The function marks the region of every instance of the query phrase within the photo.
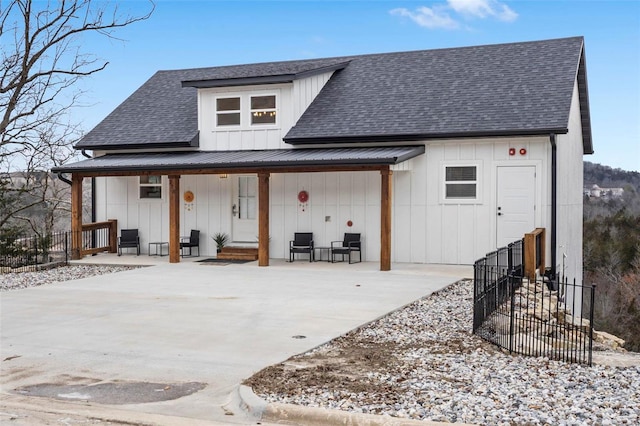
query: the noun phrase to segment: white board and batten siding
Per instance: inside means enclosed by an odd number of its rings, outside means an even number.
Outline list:
[[[549,229],[551,222],[551,189],[550,172],[551,146],[548,137],[506,137],[489,139],[425,141],[425,154],[394,167],[392,197],[392,262],[447,264],[469,264],[498,247],[500,230],[498,193],[505,188],[500,182],[501,176],[525,176],[532,179],[527,197],[533,204],[533,213],[521,222],[533,225],[522,233],[541,227]],[[295,232],[313,232],[316,246],[329,246],[331,241],[340,240],[345,232],[358,232],[362,234],[365,261],[378,261],[380,256],[380,172],[343,172],[339,173],[272,174],[270,181],[270,257],[288,259],[288,245]],[[246,89],[201,89],[199,96],[200,150],[268,149],[289,148],[281,139],[320,91],[331,75],[327,73],[280,85],[254,86]],[[581,278],[582,150],[579,110],[576,91],[572,104],[569,134],[558,136],[558,252],[569,255],[562,266],[566,275]],[[118,219],[120,229],[136,228],[140,230],[143,252],[147,250],[147,242],[168,241],[168,179],[163,176],[163,198],[158,200],[140,200],[138,177],[97,178],[97,220]],[[188,235],[189,229],[198,229],[202,232],[201,249],[202,255],[213,255],[216,247],[210,237],[217,232],[231,233],[232,221],[232,175],[225,179],[215,175],[181,176],[180,193],[190,190],[196,196],[192,204],[180,199],[181,235]],[[272,126],[244,127],[228,130],[215,128],[215,96],[235,94],[246,96],[274,93],[277,97],[277,124]],[[445,166],[475,166],[477,171],[477,197],[472,200],[447,200],[444,195]],[[302,189],[308,191],[310,200],[302,205],[296,196]]]
[[[331,72],[296,80],[292,83],[248,86],[239,88],[233,87],[202,89],[198,90],[198,111],[200,135],[200,150],[208,151],[219,150],[254,150],[291,148],[289,144],[284,143],[282,139],[303,113],[331,77]],[[252,125],[248,122],[250,96],[276,95],[276,124]],[[236,97],[241,97],[241,126],[216,127],[216,99],[220,97]]]
[[[119,229],[139,229],[140,233],[142,251],[146,253],[148,242],[168,241],[169,231],[169,219],[168,204],[165,199],[139,199],[139,177],[105,177],[96,179],[96,207],[97,221],[104,221],[110,219],[117,219]],[[163,177],[163,195],[168,190],[167,179]]]
[[[313,232],[315,245],[321,247],[329,247],[332,241],[342,240],[344,232],[361,233],[365,261],[374,261],[379,259],[380,245],[380,174],[376,172],[342,172],[336,173],[272,174],[270,185],[270,233],[271,237],[270,256],[277,258],[289,258],[288,246],[295,232]],[[298,201],[297,195],[303,189],[309,193],[309,201],[303,204]]]
[[[282,129],[291,127],[291,85],[279,84],[273,85],[250,86],[242,89],[219,88],[203,89],[198,90],[198,117],[200,133],[200,150],[206,151],[225,150],[250,150],[283,148]],[[262,96],[266,95],[276,95],[276,124],[258,125],[250,125],[249,96]],[[241,97],[241,126],[216,126],[216,99],[223,97],[237,97]]]
[[[149,242],[168,242],[169,232],[168,178],[162,176],[162,199],[140,199],[139,194],[139,177],[120,177],[96,178],[96,190],[97,220],[118,219],[118,229],[139,229],[142,253],[147,253]],[[194,193],[195,197],[192,203],[187,203],[180,197],[180,236],[188,236],[191,229],[201,230],[202,234],[200,247],[202,254],[214,254],[216,248],[211,238],[216,232],[230,228],[231,194],[227,181],[213,175],[192,175],[180,177],[180,194],[188,190]]]
[[[393,172],[392,234],[392,262],[469,264],[496,248],[497,234],[497,216],[496,195],[498,167],[527,167],[535,169],[535,198],[534,227],[548,227],[548,215],[545,210],[549,203],[548,171],[543,160],[549,153],[548,138],[531,138],[480,140],[473,143],[451,140],[426,144],[426,153],[411,160],[408,169]],[[296,232],[313,232],[316,246],[329,246],[332,241],[340,240],[345,232],[362,233],[365,260],[378,261],[380,254],[380,172],[342,172],[329,173],[272,174],[270,181],[270,255],[274,258],[288,258],[288,243]],[[168,240],[168,203],[166,199],[167,179],[163,177],[163,198],[159,200],[139,200],[138,177],[99,178],[99,220],[118,218],[120,228],[139,228],[144,252],[148,242]],[[218,232],[231,233],[232,182],[237,176],[231,175],[225,179],[215,175],[181,176],[179,192],[192,191],[196,197],[191,204],[180,199],[181,235],[188,235],[190,228],[202,231],[202,254],[211,256],[216,252],[211,236]],[[478,171],[476,200],[456,202],[444,199],[444,167],[475,164]],[[309,193],[309,202],[301,204],[296,196],[303,189]],[[509,156],[510,147],[527,149],[526,155]]]
[[[425,155],[412,159],[409,171],[394,172],[392,253],[394,262],[461,264],[470,264],[487,253],[496,249],[498,226],[496,190],[498,186],[498,167],[530,167],[536,172],[533,178],[535,205],[532,215],[534,227],[547,226],[547,217],[542,213],[548,196],[545,160],[549,153],[548,138],[531,137],[476,140],[472,142],[451,140],[427,143]],[[477,170],[477,197],[472,200],[446,200],[444,194],[444,175],[446,166],[475,166]],[[509,155],[509,148],[516,148],[517,155]],[[525,156],[518,153],[521,148],[527,149]]]
[[[558,179],[557,194],[558,219],[557,238],[558,255],[556,269],[559,276],[565,276],[571,279],[575,277],[578,284],[582,284],[583,256],[583,229],[582,225],[583,215],[583,198],[581,190],[583,183],[583,157],[582,130],[577,83],[575,83],[569,119],[569,133],[557,136],[557,175]]]

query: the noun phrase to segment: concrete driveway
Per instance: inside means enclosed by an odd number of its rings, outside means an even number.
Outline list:
[[[234,393],[241,381],[261,369],[319,345],[462,278],[471,276],[472,267],[409,265],[393,265],[393,271],[379,272],[377,263],[341,264],[272,261],[272,267],[260,268],[254,263],[222,266],[197,263],[163,264],[107,275],[0,293],[1,344],[0,348],[2,393],[6,395],[29,386],[46,384],[65,385],[128,384],[131,398],[117,408],[136,412],[232,423],[251,423],[234,401]],[[135,394],[145,383],[166,384],[168,388],[192,383],[203,384],[202,389],[181,398],[157,402],[140,402]],[[62,395],[80,404],[96,404],[86,395],[76,392]],[[47,404],[48,399],[32,397],[31,401]]]

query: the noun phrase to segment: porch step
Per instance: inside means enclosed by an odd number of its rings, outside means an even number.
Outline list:
[[[258,249],[249,247],[239,247],[227,246],[222,249],[222,251],[216,255],[218,259],[235,260],[258,260]]]

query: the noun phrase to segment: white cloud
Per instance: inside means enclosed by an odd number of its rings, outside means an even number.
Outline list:
[[[505,4],[502,3],[497,0],[447,0],[449,7],[458,13],[463,15],[481,18],[493,17],[499,20],[507,22],[511,22],[518,18],[518,14]]]
[[[393,15],[407,17],[419,25],[431,29],[455,29],[459,28],[459,23],[451,18],[444,8],[436,6],[432,8],[422,7],[417,8],[415,12],[413,12],[405,8],[399,8],[389,11]]]
[[[482,19],[491,18],[506,22],[512,22],[517,19],[518,14],[508,6],[498,0],[446,0],[447,4],[437,4],[431,7],[422,6],[413,11],[403,8],[397,8],[389,11],[393,15],[409,18],[420,26],[431,29],[446,29],[450,30],[462,28],[460,23],[451,16],[450,12],[456,13],[464,18],[477,18]]]

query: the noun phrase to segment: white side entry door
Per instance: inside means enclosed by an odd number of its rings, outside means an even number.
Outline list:
[[[536,172],[535,166],[502,166],[497,168],[497,204],[496,208],[497,220],[497,248],[506,246],[510,243],[523,238],[525,233],[533,231],[535,226]]]

